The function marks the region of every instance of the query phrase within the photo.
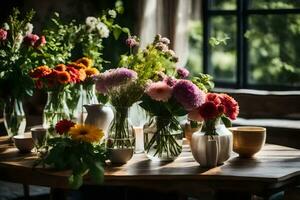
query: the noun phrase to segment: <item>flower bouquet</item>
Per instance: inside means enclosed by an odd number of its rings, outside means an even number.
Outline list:
[[[35,55],[44,48],[46,41],[44,36],[39,36],[32,33],[33,29],[33,26],[30,22],[34,14],[33,10],[29,12],[24,16],[22,16],[18,9],[14,9],[13,14],[9,16],[8,20],[0,29],[0,100],[4,100],[4,114],[3,114],[8,135],[12,136],[18,134],[23,134],[26,126],[25,114],[23,110],[22,100],[24,97],[32,95],[34,86],[32,81],[28,74],[32,67],[37,61]]]
[[[208,93],[206,96],[205,102],[200,106],[189,113],[189,117],[192,119],[197,119],[201,118],[203,121],[203,125],[202,130],[194,133],[191,140],[191,149],[194,157],[196,161],[200,163],[201,166],[208,167],[212,167],[221,164],[226,161],[230,157],[232,150],[232,133],[225,127],[231,126],[231,120],[235,120],[239,112],[239,107],[237,102],[233,98],[226,94]]]
[[[99,143],[104,135],[102,130],[96,128],[96,127],[89,125],[76,124],[71,121],[67,120],[62,120],[57,123],[54,130],[58,133],[56,137],[50,138],[47,142],[47,146],[48,150],[43,154],[37,164],[47,165],[59,170],[71,170],[72,173],[69,178],[69,183],[71,188],[77,189],[82,185],[83,181],[83,176],[87,173],[89,173],[94,181],[94,182],[99,184],[103,182],[103,173],[104,171],[103,166],[105,163],[106,157],[106,153],[105,149],[103,145]]]
[[[57,122],[62,119],[69,119],[70,115],[68,107],[66,101],[66,91],[69,85],[72,83],[83,81],[86,77],[85,71],[80,69],[76,69],[75,67],[71,66],[67,66],[63,64],[60,64],[52,69],[47,66],[40,66],[34,69],[30,73],[30,77],[34,80],[35,84],[38,89],[44,89],[48,92],[48,96],[46,105],[44,109],[43,124],[44,126],[49,128],[51,132],[54,130],[54,127]]]

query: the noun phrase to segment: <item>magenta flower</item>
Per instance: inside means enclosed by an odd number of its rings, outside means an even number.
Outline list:
[[[184,110],[190,111],[197,108],[205,102],[206,97],[205,93],[201,90],[194,84],[191,81],[187,80],[179,80],[176,84],[173,89],[173,95],[176,100],[186,109]]]
[[[167,83],[163,81],[158,81],[160,82],[156,82],[149,84],[147,88],[146,89],[146,94],[150,96],[153,100],[166,102],[171,98],[172,94],[172,89]]]
[[[7,38],[7,31],[6,30],[1,28],[0,31],[0,41],[5,41]]]
[[[34,34],[29,34],[24,37],[24,41],[27,45],[31,46],[35,46],[36,42],[38,41],[40,37],[38,35]]]
[[[176,69],[177,75],[179,78],[184,79],[188,77],[189,75],[189,71],[185,68],[181,67],[177,67]]]

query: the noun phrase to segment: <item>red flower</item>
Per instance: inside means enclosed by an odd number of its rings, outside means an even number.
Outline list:
[[[56,124],[55,129],[60,135],[61,135],[65,133],[69,132],[70,128],[74,126],[75,124],[75,123],[69,120],[68,120],[65,119],[60,121]]]
[[[80,82],[80,74],[79,70],[78,70],[73,67],[67,66],[67,69],[65,69],[69,72],[71,79],[71,81],[69,82],[76,83]]]
[[[210,101],[215,103],[217,105],[221,104],[221,102],[219,94],[213,93],[208,93],[206,96],[206,101]]]
[[[238,114],[239,114],[239,106],[235,99],[230,96],[226,94],[220,94],[220,98],[222,103],[223,104],[225,109],[224,110],[225,115],[231,119],[234,120],[236,119]]]
[[[50,73],[51,75],[52,70],[47,66],[40,66],[36,68],[31,71],[29,75],[32,77],[30,78],[37,79],[42,78],[49,75]]]
[[[214,102],[208,101],[206,102],[199,107],[199,112],[203,119],[205,120],[214,119],[219,116],[219,113],[217,105]]]

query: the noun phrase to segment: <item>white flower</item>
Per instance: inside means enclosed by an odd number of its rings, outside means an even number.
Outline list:
[[[117,13],[116,12],[115,10],[109,10],[108,13],[111,17],[112,18],[116,18]]]
[[[87,28],[88,26],[88,31],[90,32],[94,30],[95,29],[98,22],[98,19],[94,17],[90,16],[91,17],[87,17],[85,23],[86,21]]]
[[[18,49],[19,49],[22,43],[24,38],[22,34],[20,33],[18,33],[15,39],[15,48]]]
[[[24,30],[25,31],[25,35],[28,35],[32,33],[33,29],[33,24],[29,23],[27,23]]]
[[[98,22],[98,25],[97,23],[96,27],[99,33],[102,38],[107,38],[109,35],[109,30],[107,26],[103,23],[102,22]]]
[[[10,29],[9,25],[7,24],[9,23],[4,23],[4,26],[3,27],[6,31]]]

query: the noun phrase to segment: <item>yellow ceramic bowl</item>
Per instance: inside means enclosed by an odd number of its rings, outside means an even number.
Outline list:
[[[228,129],[233,133],[233,151],[239,154],[240,157],[244,157],[248,158],[253,156],[258,152],[259,152],[265,143],[266,139],[266,128],[261,127],[249,126],[242,126],[238,127],[234,127]]]

